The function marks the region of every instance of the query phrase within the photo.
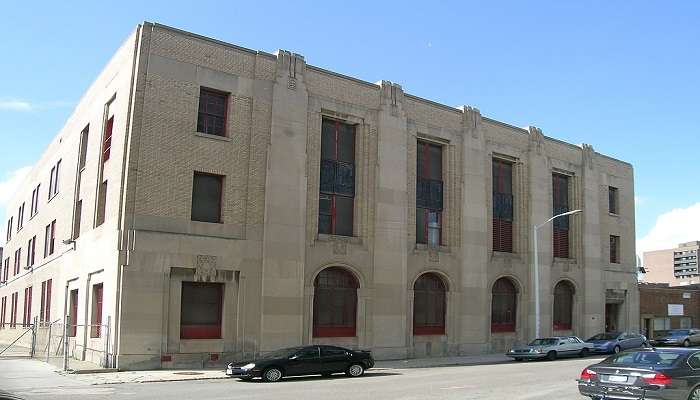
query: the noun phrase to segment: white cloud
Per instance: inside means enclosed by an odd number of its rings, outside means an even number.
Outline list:
[[[0,102],[0,110],[17,111],[25,112],[32,110],[32,106],[29,102],[21,100],[13,99],[2,99]]]
[[[23,180],[33,168],[31,166],[27,166],[18,169],[10,173],[6,174],[0,182],[0,211],[2,211],[1,215],[6,215],[5,208],[12,195],[14,194]],[[5,237],[6,224],[4,219],[0,221],[0,241],[4,239]]]
[[[636,206],[640,206],[646,203],[647,202],[647,198],[646,197],[638,196],[634,196],[634,202]]]
[[[654,227],[643,237],[637,241],[637,251],[640,255],[645,251],[667,249],[676,247],[679,243],[697,240],[700,240],[700,201],[686,208],[677,208],[658,216]]]

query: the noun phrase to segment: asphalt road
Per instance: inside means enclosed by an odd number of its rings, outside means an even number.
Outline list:
[[[28,399],[150,399],[193,399],[210,400],[253,399],[328,399],[339,400],[365,398],[410,400],[427,399],[524,400],[529,399],[545,400],[585,399],[578,394],[575,380],[585,366],[597,362],[599,358],[576,359],[561,359],[553,362],[516,362],[495,365],[401,369],[371,370],[362,378],[347,378],[342,375],[326,378],[316,377],[288,378],[278,383],[242,382],[235,379],[106,385],[71,385],[69,381],[61,381],[61,386],[45,387],[15,387],[14,392]]]

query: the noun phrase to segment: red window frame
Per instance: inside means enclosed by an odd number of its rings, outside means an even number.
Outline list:
[[[10,257],[6,257],[4,261],[3,271],[2,282],[7,282],[7,281],[9,278],[9,265]]]
[[[417,229],[423,228],[422,237],[425,240],[420,239],[420,235],[416,235],[416,243],[438,246],[443,245],[443,240],[442,229],[443,225],[442,220],[442,209],[421,207],[416,208],[424,210],[422,225],[417,223]],[[430,162],[430,147],[437,148],[440,150],[440,171],[441,175],[439,181],[442,185],[443,181],[442,174],[443,150],[442,146],[424,141],[417,141],[417,164],[421,161],[418,153],[422,153],[422,165],[417,165],[417,176],[417,180],[423,179],[436,180],[431,177]],[[437,229],[437,233],[438,239],[437,243],[430,243],[430,233],[431,229]],[[437,226],[429,227],[430,213],[437,214]],[[417,217],[420,213],[416,212]]]
[[[79,295],[78,289],[72,289],[69,294],[69,310],[70,308],[69,323],[70,323],[68,335],[70,337],[75,337],[77,334],[77,328],[78,306],[78,293]]]
[[[103,137],[102,150],[102,164],[109,160],[111,152],[111,146],[113,130],[114,120],[114,115],[107,120]]]
[[[91,322],[91,338],[100,338],[101,336],[102,319],[103,307],[103,283],[93,285],[93,299],[92,306],[93,308],[92,313],[93,319]]]
[[[573,299],[574,291],[572,285],[565,281],[561,281],[554,287],[553,310],[553,330],[572,330],[573,312]]]
[[[319,222],[319,233],[323,233],[333,235],[346,235],[337,228],[337,199],[341,197],[352,200],[351,209],[350,236],[354,236],[354,206],[355,188],[353,183],[352,195],[344,193],[330,192],[320,190],[319,197],[319,202],[323,199],[327,198],[331,202],[329,212],[324,212],[319,208],[319,220],[324,217],[330,217],[331,223],[330,232],[321,232]],[[328,118],[322,118],[322,124],[329,123],[334,124],[334,140],[333,144],[334,152],[332,159],[323,159],[323,155],[321,162],[327,161],[336,164],[341,162],[339,157],[341,144],[340,135],[340,131],[341,125],[352,128],[352,162],[342,161],[345,164],[351,164],[354,172],[355,164],[356,126],[341,121]],[[323,128],[322,129],[322,149],[324,146]]]
[[[557,258],[570,258],[570,230],[569,225],[570,221],[569,216],[564,216],[556,219],[553,223],[553,256]],[[570,177],[562,174],[554,173],[552,176],[553,200],[553,216],[563,212],[569,211],[569,193]],[[563,197],[562,193],[567,193]]]
[[[3,296],[0,301],[0,329],[4,329],[5,328],[6,320],[6,312],[7,300],[7,296]]]
[[[357,304],[357,291],[359,284],[354,275],[346,269],[338,267],[330,267],[321,271],[317,276],[314,282],[313,325],[313,337],[356,337]],[[329,316],[335,320],[331,322],[323,321]]]
[[[511,332],[515,332],[517,318],[517,290],[511,280],[505,277],[497,280],[492,287],[491,333]]]
[[[11,296],[11,309],[10,324],[10,328],[15,328],[16,326],[17,317],[18,297],[18,292],[14,292]]]
[[[52,255],[54,253],[55,247],[55,233],[56,220],[53,220],[49,226],[50,226],[50,235],[49,246],[48,251],[49,249],[48,255]]]
[[[23,315],[23,319],[22,326],[26,327],[31,325],[31,317],[32,295],[32,286],[25,288],[24,295]]]
[[[183,290],[185,285],[190,285],[194,286],[201,285],[206,285],[212,288],[216,287],[218,291],[218,310],[217,321],[213,324],[186,324],[182,322],[182,307],[181,310],[180,337],[182,339],[218,339],[222,337],[222,325],[223,309],[224,287],[223,283],[197,282],[182,282]],[[185,299],[181,297],[181,304],[184,305]]]
[[[14,265],[13,275],[15,276],[19,274],[20,273],[21,257],[21,248],[17,248],[15,252]]]
[[[427,273],[420,276],[416,281],[414,285],[413,335],[441,335],[445,334],[446,301],[446,290],[444,282],[440,277],[433,273]]]
[[[27,250],[27,267],[32,267],[35,263],[35,254],[36,236],[35,236],[29,240]]]
[[[230,93],[225,92],[210,88],[200,87],[200,95],[198,108],[197,129],[198,132],[212,135],[225,137],[227,136],[228,116],[230,97]],[[218,98],[223,100],[223,115],[219,115],[208,110],[207,106],[209,103],[205,102],[210,98]],[[210,134],[209,130],[210,130],[211,119],[222,119],[221,130]]]
[[[513,192],[513,163],[507,161],[494,158],[492,161],[492,170],[494,175],[492,179],[493,189],[493,212],[492,227],[493,251],[513,253],[513,219],[514,215]],[[510,219],[499,217],[497,210],[497,198],[504,197],[510,196]],[[506,181],[510,183],[510,187],[506,187]],[[511,176],[507,177],[508,173]]]

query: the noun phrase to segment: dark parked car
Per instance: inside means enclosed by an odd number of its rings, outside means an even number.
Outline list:
[[[598,363],[585,368],[581,373],[578,383],[579,392],[583,395],[595,399],[625,399],[696,400],[700,399],[700,351],[696,349],[672,348],[654,348],[628,351],[615,354]]]
[[[625,350],[642,347],[647,347],[649,344],[646,337],[640,334],[623,332],[607,332],[598,334],[588,339],[586,342],[594,344],[590,351],[598,353],[618,353],[623,350]]]
[[[275,382],[286,376],[318,375],[329,376],[334,373],[344,373],[350,377],[358,377],[363,375],[366,370],[374,367],[374,361],[369,351],[353,350],[335,346],[317,345],[296,347],[279,350],[266,355],[261,359],[249,361],[230,363],[227,368],[226,375],[244,380],[248,380],[259,377],[268,382]]]
[[[700,330],[696,329],[674,329],[670,330],[654,331],[654,337],[651,342],[652,345],[657,346],[669,345],[672,346],[682,346],[687,347],[700,344]]]

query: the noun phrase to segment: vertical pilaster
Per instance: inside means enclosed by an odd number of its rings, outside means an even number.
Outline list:
[[[605,307],[606,292],[603,277],[602,240],[607,240],[607,232],[601,232],[599,195],[600,191],[599,170],[594,162],[595,152],[592,146],[584,144],[582,150],[582,164],[583,168],[581,185],[583,194],[582,199],[582,223],[583,247],[580,262],[584,272],[584,280],[583,284],[585,296],[584,302],[583,333],[585,337],[604,329]]]
[[[303,339],[303,308],[304,290],[303,281],[307,175],[305,162],[308,114],[308,94],[304,80],[305,64],[303,56],[280,50],[277,54],[276,80],[273,85],[271,132],[267,158],[263,244],[261,339],[259,349],[265,351],[301,343]]]

